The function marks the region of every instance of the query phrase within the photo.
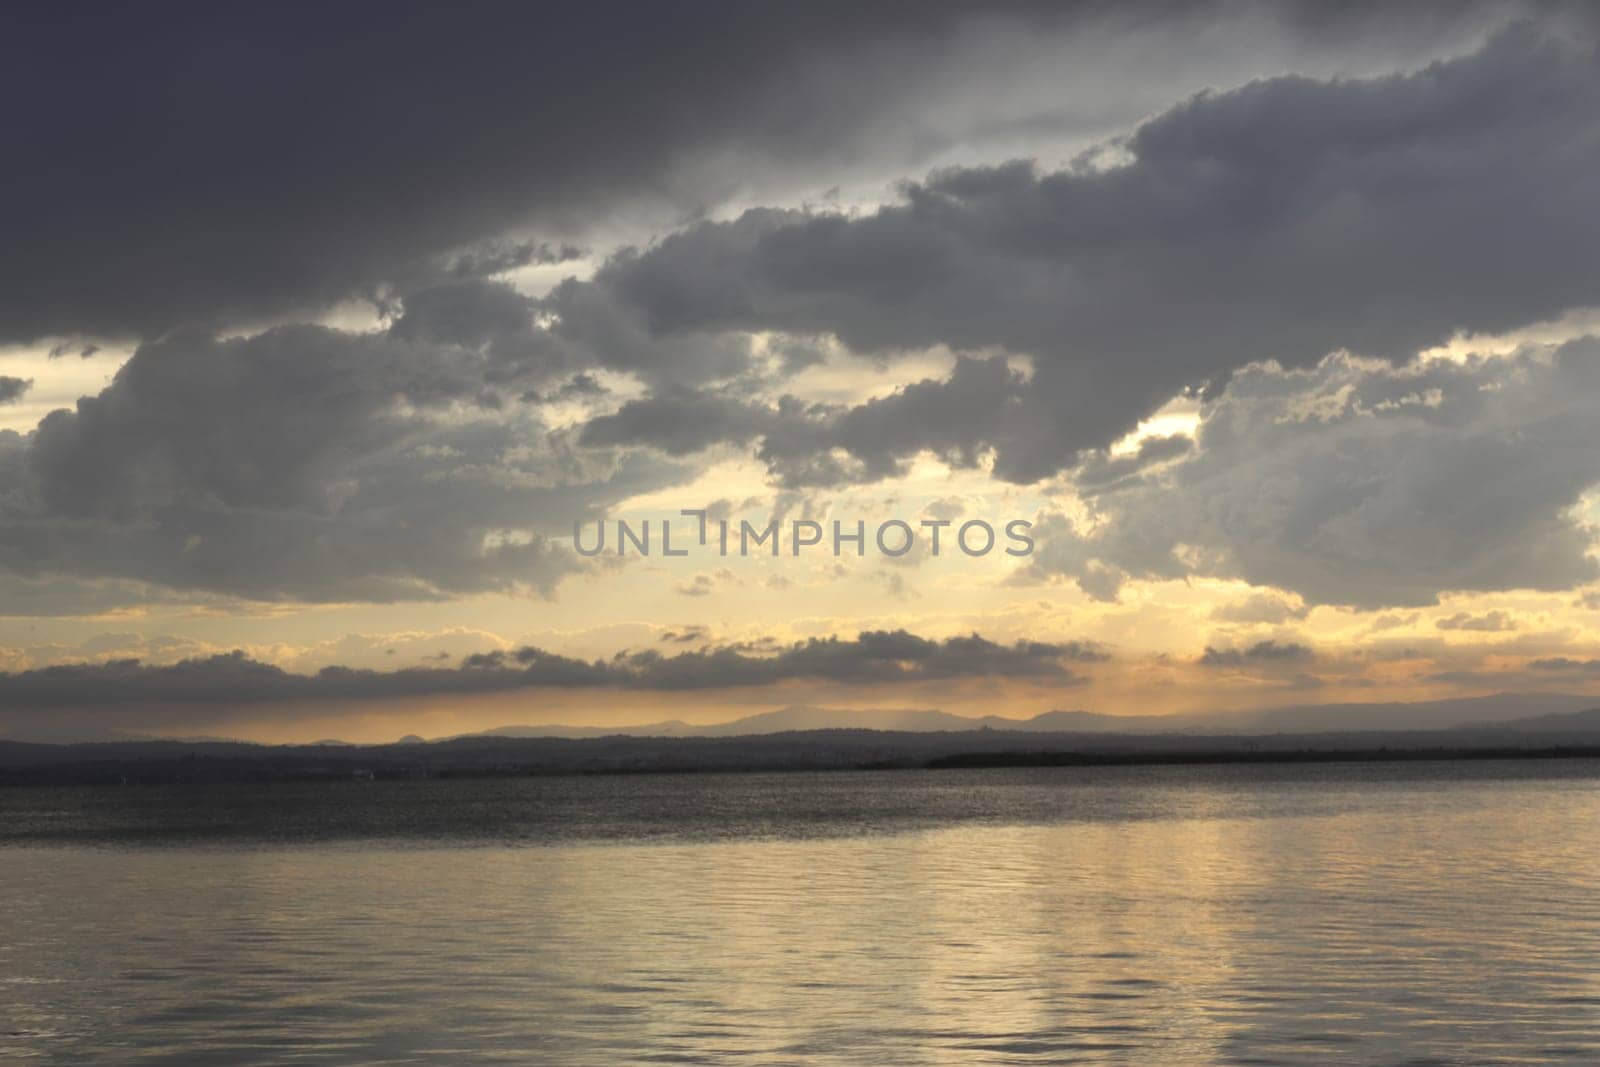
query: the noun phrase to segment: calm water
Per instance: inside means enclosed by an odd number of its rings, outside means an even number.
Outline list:
[[[930,772],[331,784],[271,787],[0,791],[0,1063],[122,1064],[381,1063],[1379,1064],[1600,1062],[1600,763],[1567,762]]]

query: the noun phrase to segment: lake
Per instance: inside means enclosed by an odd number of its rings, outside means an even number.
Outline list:
[[[1407,1064],[1600,1062],[1600,761],[1550,761],[1090,768],[348,782],[259,786],[0,790],[0,1062],[58,1064],[1037,1064]]]

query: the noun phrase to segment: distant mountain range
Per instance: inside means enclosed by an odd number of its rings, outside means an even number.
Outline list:
[[[1600,708],[1591,708],[1584,711],[1538,715],[1520,719],[1484,724],[1478,727],[1484,729],[1498,729],[1517,732],[1547,734],[1577,734],[1600,733]],[[1473,729],[1472,724],[1454,728],[1458,730]]]
[[[672,737],[730,737],[831,729],[863,729],[902,732],[993,730],[1034,733],[1219,734],[1319,733],[1352,731],[1433,730],[1473,726],[1514,726],[1520,729],[1563,730],[1600,728],[1600,698],[1575,694],[1504,693],[1481,697],[1412,702],[1299,705],[1256,711],[1221,711],[1167,715],[1113,715],[1077,710],[1056,710],[1021,719],[992,715],[973,718],[933,709],[845,709],[796,705],[716,724],[693,724],[672,720],[626,726],[512,725],[461,736],[521,738]]]
[[[0,740],[0,787],[23,785],[164,784],[442,778],[461,776],[492,776],[960,768],[1164,764],[1370,762],[1405,760],[1600,758],[1600,709],[1536,713],[1517,718],[1430,729],[1387,728],[1310,731],[1155,730],[1114,732],[1103,727],[1115,717],[1059,713],[1027,720],[1022,728],[969,728],[988,721],[912,711],[880,714],[871,720],[942,726],[956,719],[961,729],[817,728],[741,734],[734,731],[797,725],[848,713],[819,709],[786,709],[773,715],[717,726],[722,735],[557,737],[536,726],[532,737],[478,735],[428,742],[410,739],[383,745],[275,745],[206,741],[135,741],[45,744]],[[1399,705],[1405,716],[1442,717],[1463,712],[1459,707]],[[1322,709],[1296,709],[1284,718],[1292,724],[1316,721]],[[1466,715],[1500,714],[1502,705],[1469,704]],[[1099,726],[1089,730],[1051,729],[1062,722]]]

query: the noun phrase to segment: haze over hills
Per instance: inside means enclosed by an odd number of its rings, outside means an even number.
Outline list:
[[[1257,711],[1222,711],[1161,715],[1115,715],[1079,710],[1056,710],[1021,719],[999,715],[965,716],[934,709],[854,709],[795,705],[710,725],[671,720],[619,726],[593,726],[558,724],[509,725],[485,731],[431,738],[408,734],[388,743],[416,749],[451,743],[539,740],[582,741],[608,738],[733,740],[831,731],[909,735],[990,733],[1026,738],[1207,738],[1238,738],[1267,735],[1297,736],[1451,730],[1473,728],[1524,733],[1592,733],[1600,730],[1600,697],[1575,694],[1503,693],[1483,697],[1415,702],[1296,705]],[[109,733],[68,744],[116,746],[160,745],[205,747],[213,751],[229,748],[368,749],[385,747],[327,738],[306,744],[274,746],[212,736],[137,736]],[[0,737],[0,745],[57,748],[50,738]]]
[[[1538,715],[1520,719],[1484,724],[1480,726],[1485,729],[1497,729],[1527,733],[1572,734],[1600,733],[1600,708],[1590,708],[1583,711]],[[1461,730],[1474,728],[1472,725],[1455,728]]]
[[[1420,702],[1346,703],[1288,706],[1259,711],[1216,712],[1174,717],[1174,727],[1187,731],[1268,732],[1303,732],[1448,729],[1453,727],[1515,722],[1529,717],[1583,711],[1600,706],[1600,697],[1580,694],[1504,692],[1480,697],[1446,699]]]
[[[890,730],[830,728],[716,736],[505,737],[480,735],[428,742],[412,740],[381,745],[264,745],[239,742],[126,741],[103,743],[41,744],[0,740],[0,785],[111,785],[445,778],[483,776],[1026,767],[1084,767],[1114,764],[1303,763],[1338,761],[1600,758],[1600,708],[1585,712],[1536,715],[1528,719],[1427,730],[1406,729],[1252,733],[1227,731],[1112,732],[1033,729]]]
[[[1169,728],[1163,716],[1116,716],[1080,711],[1050,711],[1026,720],[997,716],[969,717],[932,709],[846,709],[796,705],[716,724],[692,724],[677,720],[622,726],[523,725],[502,727],[464,736],[584,738],[621,735],[641,737],[728,737],[826,729],[858,729],[919,732],[958,731],[982,729],[1023,730],[1034,732],[1137,732]]]
[[[1251,713],[1131,717],[1058,710],[1026,719],[960,716],[931,709],[855,710],[795,706],[710,726],[665,722],[630,728],[527,726],[429,741],[411,734],[385,745],[266,745],[208,740],[137,740],[66,744],[38,744],[0,739],[0,785],[180,783],[511,775],[1078,765],[1116,763],[1297,762],[1337,759],[1364,760],[1600,756],[1600,709],[1593,698],[1558,694],[1503,694],[1483,698],[1388,704],[1298,706]]]
[[[911,732],[963,731],[984,729],[1031,733],[1052,732],[1141,734],[1182,732],[1210,734],[1408,730],[1431,730],[1490,724],[1517,724],[1532,718],[1569,716],[1597,709],[1600,698],[1575,694],[1503,693],[1480,697],[1414,702],[1297,705],[1258,711],[1224,711],[1162,715],[1114,715],[1078,710],[1057,710],[1026,718],[964,716],[933,709],[845,709],[796,705],[716,724],[691,724],[675,720],[624,726],[518,725],[501,727],[461,737],[556,738],[633,737],[728,737],[829,729],[860,729]]]

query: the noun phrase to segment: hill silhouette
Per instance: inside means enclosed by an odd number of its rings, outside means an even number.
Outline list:
[[[862,729],[916,732],[958,731],[983,729],[1028,732],[1135,733],[1231,733],[1332,732],[1359,730],[1428,730],[1519,721],[1529,717],[1578,713],[1599,704],[1596,697],[1572,694],[1503,693],[1480,697],[1417,702],[1347,703],[1289,706],[1257,711],[1219,711],[1165,715],[1115,715],[1079,710],[1053,710],[1031,717],[965,716],[934,709],[848,709],[795,705],[716,724],[695,724],[672,720],[620,726],[508,725],[464,736],[523,738],[545,737],[592,738],[611,736],[656,737],[726,737],[828,729]]]
[[[0,742],[0,786],[240,782],[477,776],[987,767],[1004,766],[1510,758],[1600,757],[1600,708],[1578,713],[1549,713],[1514,721],[1420,730],[1243,733],[1233,732],[1125,732],[1033,729],[887,730],[833,728],[705,736],[516,737],[477,735],[430,742],[411,740],[382,745],[261,745],[238,742],[140,741],[64,744]]]

